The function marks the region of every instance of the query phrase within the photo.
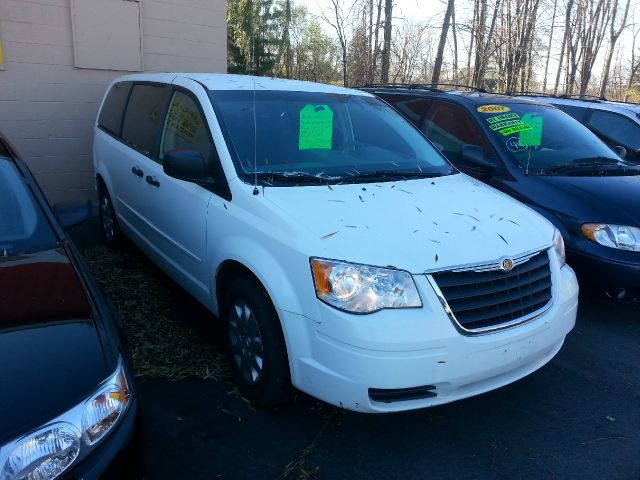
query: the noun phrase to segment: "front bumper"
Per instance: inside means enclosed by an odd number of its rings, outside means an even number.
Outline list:
[[[582,286],[594,289],[605,290],[626,289],[640,291],[640,253],[630,252],[606,251],[601,255],[596,256],[591,254],[567,249],[567,262],[576,272]],[[623,256],[632,258],[626,260],[612,257],[619,257]],[[599,247],[600,250],[608,247]]]
[[[516,327],[482,335],[468,336],[460,334],[446,314],[425,276],[415,276],[423,304],[423,309],[385,310],[372,315],[356,316],[347,314],[320,304],[322,315],[319,324],[303,316],[280,310],[279,314],[286,327],[293,382],[296,387],[327,402],[347,409],[364,412],[390,412],[421,408],[450,402],[492,390],[521,378],[543,366],[559,351],[567,334],[574,327],[577,309],[578,286],[572,268],[566,267],[554,271],[554,300],[550,308],[540,316]],[[386,402],[371,399],[370,389],[409,389],[424,386],[434,387],[435,396]]]

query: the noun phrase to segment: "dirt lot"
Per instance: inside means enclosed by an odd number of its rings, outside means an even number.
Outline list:
[[[143,412],[147,478],[308,479],[330,479],[521,478],[640,479],[640,306],[615,305],[588,298],[581,299],[578,322],[559,355],[539,371],[507,387],[471,399],[416,412],[375,416],[345,412],[301,394],[292,403],[273,411],[255,411],[230,384],[227,364],[221,349],[221,330],[216,320],[136,251],[113,252],[101,245],[94,220],[73,233],[102,289],[120,310],[132,345]]]

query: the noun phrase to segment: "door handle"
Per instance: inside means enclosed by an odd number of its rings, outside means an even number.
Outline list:
[[[147,175],[146,178],[146,182],[155,187],[159,187],[160,185],[159,181],[156,178],[149,175]]]
[[[143,177],[143,172],[139,167],[135,166],[131,168],[132,173],[141,178]]]

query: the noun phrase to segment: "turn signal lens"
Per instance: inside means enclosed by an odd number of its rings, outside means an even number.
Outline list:
[[[121,363],[119,369],[112,377],[110,382],[86,404],[82,418],[82,427],[86,442],[90,445],[92,445],[101,439],[116,423],[129,402],[130,394],[125,375]]]

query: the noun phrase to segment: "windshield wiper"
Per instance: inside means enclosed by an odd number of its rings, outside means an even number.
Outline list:
[[[543,170],[549,173],[557,173],[567,170],[580,168],[585,169],[596,169],[605,166],[632,166],[621,161],[604,157],[595,157],[590,159],[582,159],[578,162],[555,166]]]
[[[273,182],[278,182],[297,183],[301,181],[325,182],[327,181],[339,179],[341,177],[334,177],[322,174],[324,173],[313,174],[305,172],[257,172],[256,177],[264,183],[269,184]],[[248,172],[247,177],[253,178],[255,174],[249,174]]]
[[[451,174],[453,170],[445,173],[439,172],[402,172],[395,170],[385,170],[383,171],[379,171],[349,174],[343,177],[346,181],[366,179],[405,179],[428,178],[433,178]]]

